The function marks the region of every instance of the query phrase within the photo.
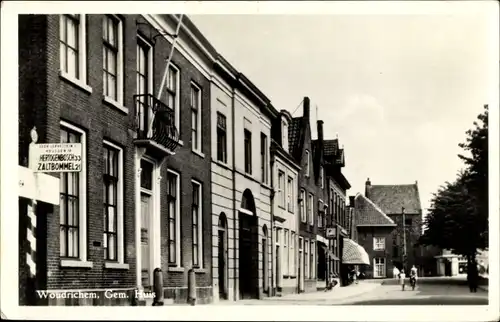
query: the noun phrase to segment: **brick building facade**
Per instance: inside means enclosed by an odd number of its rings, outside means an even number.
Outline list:
[[[211,301],[211,240],[205,236],[210,233],[211,215],[210,158],[210,128],[210,85],[199,54],[193,43],[188,23],[181,29],[177,48],[172,58],[171,72],[162,98],[155,96],[160,87],[172,40],[168,33],[173,34],[179,18],[173,15],[26,15],[19,18],[19,165],[26,165],[30,130],[36,125],[40,143],[77,142],[82,144],[83,167],[81,172],[57,175],[60,179],[61,202],[59,206],[37,214],[39,222],[38,238],[46,248],[39,250],[39,272],[38,288],[59,292],[65,290],[96,291],[102,293],[106,289],[130,294],[135,288],[151,290],[154,268],[162,268],[165,297],[176,302],[185,302],[187,297],[187,270],[196,267],[198,298],[202,301]],[[65,300],[57,299],[48,305],[75,305],[90,304],[83,300]],[[124,299],[117,301],[102,296],[92,304],[124,304]],[[26,282],[25,267],[21,265],[20,278]]]

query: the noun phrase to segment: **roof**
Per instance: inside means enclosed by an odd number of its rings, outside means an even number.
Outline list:
[[[414,184],[404,185],[366,185],[367,190],[366,193],[368,198],[381,208],[386,214],[401,214],[403,206],[405,209],[405,213],[412,214],[416,214],[422,212],[417,183]]]
[[[296,156],[296,153],[299,149],[300,137],[300,133],[302,121],[303,117],[293,117],[288,127],[288,131],[289,149],[292,155]]]
[[[335,139],[331,140],[324,140],[324,152],[325,156],[333,156],[337,155],[338,147],[338,139]]]
[[[393,220],[386,215],[377,205],[363,195],[358,193],[355,198],[355,218],[356,226],[396,226]]]

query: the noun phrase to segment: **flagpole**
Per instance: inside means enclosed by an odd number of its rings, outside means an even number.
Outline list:
[[[166,80],[169,72],[169,68],[174,51],[177,40],[179,36],[179,33],[182,22],[183,14],[180,14],[179,20],[171,47],[169,56],[168,57],[166,66],[164,74],[160,85],[159,90],[157,97],[158,100],[161,100],[161,96],[163,91],[163,86],[164,88]],[[148,128],[148,132],[151,131],[151,128],[153,124],[155,116],[155,113],[153,113],[151,121]]]

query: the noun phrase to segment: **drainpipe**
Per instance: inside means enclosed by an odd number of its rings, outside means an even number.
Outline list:
[[[233,84],[232,89],[231,105],[232,121],[232,175],[232,187],[233,209],[234,209],[233,216],[233,240],[234,244],[233,247],[234,251],[233,256],[233,260],[237,259],[236,258],[237,240],[235,237],[236,233],[236,225],[237,221],[236,219],[237,215],[236,200],[236,187],[235,176],[236,172],[235,155],[235,93],[235,84]],[[237,300],[237,292],[240,287],[236,288],[236,283],[238,279],[235,278],[233,282],[233,292],[234,300]],[[234,262],[234,277],[239,276],[237,270],[237,266]],[[241,73],[240,72],[236,77],[235,83],[239,80]]]
[[[270,202],[271,211],[270,236],[271,242],[269,243],[271,246],[271,251],[270,253],[272,258],[271,265],[271,281],[269,291],[268,289],[269,296],[274,296],[275,294],[274,288],[275,280],[274,262],[276,257],[274,253],[275,251],[275,247],[274,242],[275,244],[274,236],[273,231],[274,233],[274,197],[275,193],[274,188],[274,179],[273,181],[274,173],[273,169],[274,165],[274,154],[271,158],[270,167],[271,173],[270,178],[271,192],[270,197],[271,195]]]

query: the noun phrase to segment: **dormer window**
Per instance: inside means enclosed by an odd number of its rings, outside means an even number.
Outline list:
[[[283,119],[282,122],[282,146],[284,150],[288,152],[289,151],[288,138],[288,125],[287,121]]]

